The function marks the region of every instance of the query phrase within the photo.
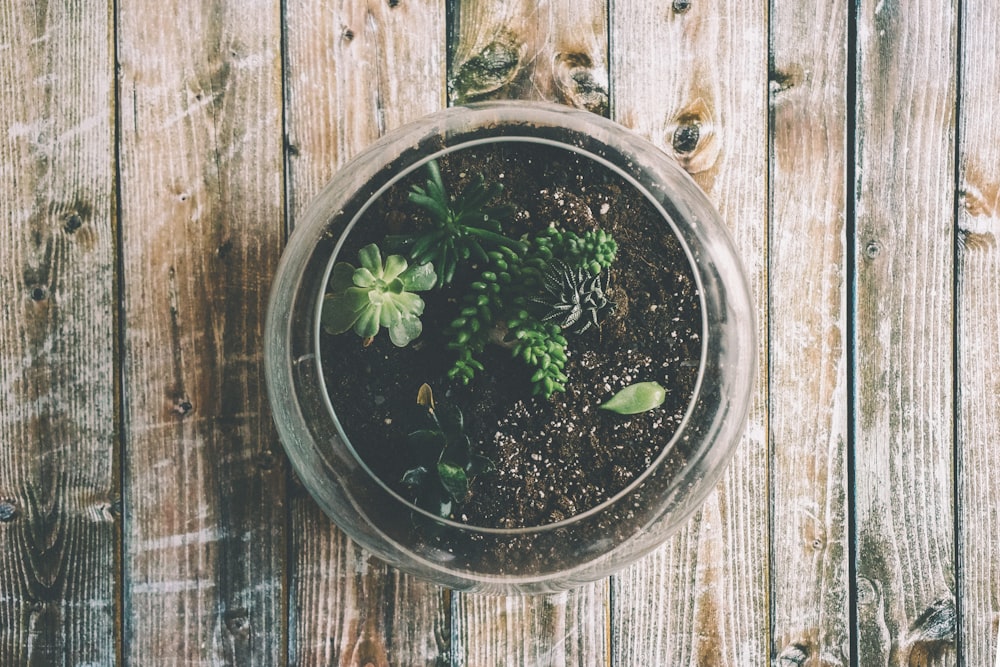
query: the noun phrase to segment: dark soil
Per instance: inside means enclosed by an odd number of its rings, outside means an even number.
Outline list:
[[[367,348],[352,332],[324,337],[322,349],[325,376],[333,405],[359,455],[387,483],[406,498],[409,491],[399,482],[405,470],[420,464],[407,447],[405,436],[414,424],[407,419],[421,383],[431,384],[437,403],[453,402],[462,409],[474,448],[494,462],[497,470],[476,477],[468,501],[455,508],[454,519],[484,527],[522,527],[553,523],[596,506],[621,492],[662,452],[686,412],[697,377],[701,346],[700,299],[689,263],[674,234],[647,199],[624,180],[585,157],[561,149],[525,143],[502,143],[451,153],[438,161],[450,192],[460,191],[475,173],[506,186],[499,199],[517,207],[508,236],[516,236],[551,224],[578,232],[598,226],[611,233],[618,244],[618,256],[610,271],[610,298],[617,304],[597,328],[568,338],[567,391],[548,398],[530,397],[530,370],[501,346],[491,346],[482,357],[487,369],[466,386],[445,378],[454,358],[441,332],[456,315],[456,288],[421,293],[426,303],[423,334],[407,348],[396,348],[382,331]],[[394,186],[365,213],[339,257],[356,265],[358,249],[369,242],[383,246],[383,237],[423,223],[426,216],[406,198],[411,184],[427,178],[422,168]],[[622,416],[597,408],[627,384],[655,380],[668,389],[663,406],[635,416]]]

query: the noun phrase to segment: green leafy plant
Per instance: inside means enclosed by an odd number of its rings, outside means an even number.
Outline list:
[[[532,300],[546,308],[542,321],[554,321],[563,329],[573,333],[581,333],[598,324],[599,315],[614,304],[605,296],[604,278],[607,272],[601,272],[594,275],[581,266],[571,267],[559,259],[554,259],[543,274],[543,285],[546,295]]]
[[[413,293],[431,289],[437,280],[432,264],[409,265],[401,255],[389,255],[383,264],[379,248],[373,243],[359,250],[360,267],[355,267],[347,262],[338,262],[334,267],[329,284],[329,291],[324,298],[322,321],[324,329],[331,334],[341,334],[352,328],[357,335],[367,340],[373,338],[382,326],[386,328],[393,344],[402,348],[419,336],[422,330],[420,318],[424,309],[424,299]]]
[[[454,505],[464,502],[469,497],[471,480],[476,476],[494,470],[494,465],[490,460],[473,452],[470,440],[464,431],[464,416],[456,405],[435,406],[430,385],[423,384],[418,392],[417,403],[422,408],[419,428],[409,433],[407,438],[416,456],[422,463],[406,471],[400,481],[414,493],[414,503],[424,509],[445,518],[452,514]]]
[[[409,257],[418,264],[431,263],[436,267],[439,287],[450,284],[460,264],[469,260],[487,262],[487,250],[502,247],[523,250],[522,244],[502,234],[502,222],[511,216],[512,208],[508,206],[492,206],[488,204],[503,191],[503,186],[497,182],[486,187],[482,175],[477,175],[461,193],[453,198],[448,195],[436,159],[427,163],[428,178],[424,186],[413,185],[409,196],[409,200],[429,213],[431,228],[421,233],[392,237],[408,249]]]

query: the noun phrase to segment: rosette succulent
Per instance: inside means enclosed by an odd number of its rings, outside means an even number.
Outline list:
[[[603,278],[607,274],[603,271],[592,276],[584,267],[573,268],[560,260],[553,260],[542,276],[546,296],[534,300],[546,308],[546,312],[542,317],[542,321],[555,321],[561,328],[574,333],[581,333],[593,326],[598,326],[598,318],[601,312],[615,305],[607,299]]]
[[[520,252],[524,250],[524,244],[504,236],[502,232],[502,221],[510,217],[514,210],[509,206],[492,206],[488,204],[504,190],[502,184],[494,183],[486,187],[482,175],[476,175],[461,193],[453,197],[448,196],[437,162],[433,160],[427,164],[428,177],[424,186],[413,185],[408,199],[428,213],[431,224],[430,228],[416,234],[393,237],[393,240],[407,247],[411,259],[418,263],[431,262],[436,266],[439,287],[451,283],[456,271],[464,261],[487,263],[487,251],[499,247],[508,247]]]
[[[329,291],[324,298],[322,317],[323,328],[330,334],[341,334],[352,328],[357,335],[367,340],[373,338],[382,327],[386,328],[393,345],[404,347],[420,335],[422,328],[420,318],[424,309],[424,300],[414,292],[430,290],[435,285],[436,277],[433,266],[428,263],[409,266],[405,258],[399,255],[389,255],[383,263],[379,249],[374,243],[362,248],[358,254],[360,266],[356,267],[347,262],[338,262],[334,267],[329,285]]]

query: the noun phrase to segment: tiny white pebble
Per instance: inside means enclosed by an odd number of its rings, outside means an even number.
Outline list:
[[[599,210],[600,215],[603,215],[607,214],[610,209],[610,204],[606,202],[601,205],[601,206]]]

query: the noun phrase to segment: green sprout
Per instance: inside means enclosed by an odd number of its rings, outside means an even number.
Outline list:
[[[424,383],[418,392],[417,403],[423,410],[421,416],[421,428],[410,432],[407,438],[418,459],[424,463],[406,471],[400,481],[414,493],[414,504],[445,519],[452,514],[453,505],[463,503],[469,497],[471,480],[477,475],[494,470],[492,461],[473,452],[470,440],[464,431],[464,418],[460,409],[454,405],[443,406],[439,409],[435,406],[430,386]]]
[[[460,264],[469,260],[487,262],[487,250],[503,246],[522,251],[524,245],[501,234],[503,220],[511,216],[513,209],[509,206],[488,206],[489,202],[497,197],[504,187],[497,182],[486,188],[482,175],[477,175],[461,194],[453,198],[448,196],[436,159],[427,163],[428,178],[424,186],[413,185],[409,196],[410,200],[429,214],[433,228],[423,232],[394,238],[408,248],[409,256],[417,264],[432,263],[436,268],[439,287],[450,284]]]
[[[352,328],[356,334],[366,340],[373,338],[381,327],[385,327],[393,344],[402,348],[420,335],[422,328],[420,318],[424,309],[424,300],[413,292],[426,291],[435,285],[436,275],[431,264],[419,264],[408,267],[407,261],[400,255],[388,255],[383,266],[379,248],[373,243],[359,250],[360,267],[356,268],[348,262],[338,262],[334,267],[329,285],[330,290],[324,298],[321,321],[326,332],[338,335]]]

